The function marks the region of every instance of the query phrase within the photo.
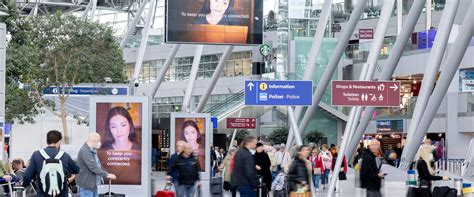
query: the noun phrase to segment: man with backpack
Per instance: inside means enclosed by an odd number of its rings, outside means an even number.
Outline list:
[[[75,174],[79,173],[79,167],[74,162],[68,154],[60,150],[62,135],[59,131],[53,130],[47,133],[47,142],[48,146],[45,148],[34,152],[30,160],[30,163],[24,175],[23,187],[28,187],[33,178],[38,177],[40,181],[37,190],[37,196],[48,196],[67,197],[68,195],[67,178],[66,180],[67,175]]]

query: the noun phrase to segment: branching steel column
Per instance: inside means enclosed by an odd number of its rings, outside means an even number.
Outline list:
[[[149,97],[150,95],[153,99],[158,90],[169,68],[169,67],[174,59],[175,56],[177,52],[180,47],[180,44],[175,44],[170,52],[161,69],[160,68],[160,72],[155,80],[155,82],[152,90],[149,94]]]
[[[429,57],[425,70],[420,91],[415,107],[408,131],[407,132],[407,139],[405,144],[409,144],[413,135],[416,131],[416,127],[417,127],[422,117],[427,105],[435,83],[441,63],[443,58],[454,20],[459,3],[459,0],[452,0],[446,2],[445,10],[442,15],[437,33],[435,39],[434,44]]]
[[[91,0],[92,5],[91,6],[90,19],[93,23],[94,22],[97,8],[97,0]]]
[[[407,16],[402,29],[396,41],[388,59],[386,65],[383,66],[383,70],[379,77],[379,81],[389,80],[393,74],[398,63],[403,53],[405,47],[417,22],[417,21],[420,16],[425,4],[426,0],[415,0]],[[367,107],[361,120],[360,121],[355,134],[354,133],[354,138],[360,138],[364,133],[366,128],[372,117],[375,107]],[[348,152],[354,152],[353,144],[348,147]],[[352,158],[352,153],[348,155]],[[354,140],[350,143],[355,143]]]
[[[316,88],[316,91],[313,96],[313,105],[307,109],[299,128],[300,129],[300,133],[305,131],[314,114],[317,110],[318,106],[331,79],[333,74],[337,67],[342,55],[346,48],[348,44],[350,38],[367,4],[367,0],[359,0],[351,14],[350,18],[342,32],[338,42],[335,49],[332,54],[331,58]]]
[[[148,43],[149,34],[149,30],[151,25],[151,23],[153,16],[154,11],[153,11],[156,7],[156,1],[158,0],[151,0],[150,2],[150,6],[148,14],[146,20],[145,26],[143,30],[140,45],[137,56],[137,59],[135,65],[133,77],[131,83],[138,83],[139,81],[138,79],[140,74],[144,56],[145,55],[145,51]]]
[[[212,92],[224,68],[227,63],[227,61],[231,55],[233,50],[234,46],[230,45],[232,46],[227,46],[221,58],[220,59],[218,64],[213,74],[210,82],[205,92],[200,99],[199,103],[195,111],[197,113],[201,113],[204,108],[206,104],[208,99]]]
[[[325,0],[322,8],[322,12],[319,19],[315,35],[313,39],[312,46],[310,52],[308,56],[308,61],[306,70],[303,77],[303,80],[312,80],[314,73],[314,69],[316,65],[319,56],[320,50],[324,36],[325,30],[327,26],[332,5],[332,0]],[[299,131],[294,131],[290,128],[288,137],[286,145],[288,150],[290,147],[294,138],[294,133],[299,133]],[[294,113],[295,115],[295,121],[298,122],[300,118],[301,114],[303,110],[303,107],[297,106]]]
[[[191,70],[187,87],[185,93],[184,100],[183,98],[182,112],[189,113],[191,108],[190,105],[191,98],[198,71],[201,57],[204,45],[198,45],[197,44],[195,53]]]
[[[134,19],[132,21],[127,28],[123,38],[122,39],[120,45],[121,48],[125,48],[124,47],[129,40],[131,36],[131,35],[135,29],[137,24],[138,23],[145,8],[146,4],[146,2],[144,2],[140,5],[139,9],[136,14]]]
[[[405,145],[405,150],[402,155],[402,166],[399,167],[406,169],[413,160],[422,140],[430,126],[437,111],[449,87],[454,76],[458,69],[473,36],[474,32],[474,3],[471,3],[470,7],[460,28],[459,33],[454,44],[453,43],[452,51],[449,53],[443,70],[427,106],[422,118],[410,143]],[[449,132],[456,132],[454,131],[446,131]]]
[[[377,25],[377,29],[375,33],[375,37],[371,46],[367,63],[363,65],[362,71],[359,80],[362,81],[371,80],[373,76],[381,49],[384,41],[386,31],[388,27],[389,21],[395,4],[395,0],[385,0],[379,21]],[[344,131],[343,136],[342,142],[340,148],[340,155],[343,155],[338,157],[337,158],[335,166],[341,166],[345,154],[349,143],[356,138],[358,139],[358,136],[355,136],[354,132],[357,125],[362,111],[362,107],[352,107],[350,113],[349,119]],[[328,196],[332,196],[333,192],[334,192],[338,176],[332,176],[328,192]],[[334,174],[339,174],[340,168],[334,168]]]

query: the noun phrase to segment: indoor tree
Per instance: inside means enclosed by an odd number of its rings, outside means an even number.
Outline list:
[[[65,109],[65,105],[70,95],[70,90],[78,83],[102,83],[105,77],[111,78],[113,82],[123,82],[125,65],[122,51],[118,44],[111,28],[105,25],[84,20],[71,15],[62,14],[58,12],[54,14],[31,17],[8,16],[5,20],[10,37],[11,37],[7,44],[7,96],[6,111],[10,122],[17,119],[21,122],[26,121],[31,122],[34,115],[40,113],[42,109],[46,109],[61,118],[65,139],[65,143],[69,143],[70,134],[68,129],[67,120],[68,114]],[[56,89],[55,93],[59,101],[59,107],[55,106],[52,101],[42,96],[45,90],[52,87]],[[15,99],[16,95],[21,95],[21,101]],[[17,103],[29,105],[23,107]],[[18,9],[9,9],[13,12]]]

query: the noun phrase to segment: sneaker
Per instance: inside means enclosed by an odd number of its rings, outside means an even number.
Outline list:
[[[319,192],[320,191],[319,188],[316,188],[316,192]]]

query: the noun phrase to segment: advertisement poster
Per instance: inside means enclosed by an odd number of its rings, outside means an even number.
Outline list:
[[[209,158],[210,160],[210,149],[209,144],[212,143],[210,137],[212,137],[212,132],[210,118],[210,114],[190,114],[172,113],[171,118],[171,153],[175,153],[176,145],[178,141],[183,141],[191,145],[193,149],[194,154],[197,158],[200,172],[206,172],[208,167],[210,163]]]
[[[166,13],[166,42],[177,43],[194,43],[217,44],[260,45],[263,39],[263,0],[167,0]]]
[[[142,174],[141,170],[142,154],[141,145],[142,137],[142,113],[143,107],[141,103],[110,102],[112,103],[96,103],[96,132],[100,134],[101,138],[101,147],[98,151],[98,156],[104,169],[108,172],[116,175],[117,179],[113,181],[114,184],[127,185],[141,185],[141,178]]]

